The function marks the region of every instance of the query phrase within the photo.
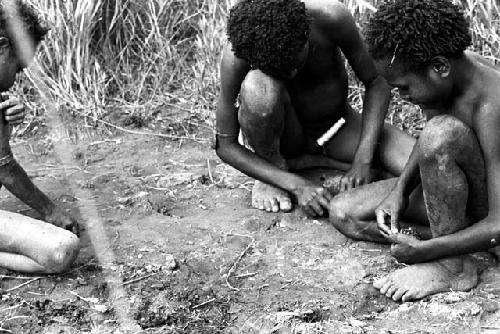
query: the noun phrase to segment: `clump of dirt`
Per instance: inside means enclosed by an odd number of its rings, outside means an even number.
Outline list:
[[[144,117],[137,115],[131,114],[133,115],[127,115],[122,121],[122,125],[124,126],[137,128],[141,128],[147,125],[147,121]]]
[[[84,301],[69,302],[55,302],[48,299],[41,301],[37,300],[30,305],[30,307],[38,320],[37,324],[43,327],[56,321],[59,322],[74,325],[81,329],[90,329],[91,322],[88,315],[89,308]]]
[[[2,325],[2,329],[15,333],[37,333],[48,326],[55,324],[75,327],[83,331],[90,331],[92,327],[92,319],[91,315],[92,311],[88,304],[80,300],[67,300],[58,302],[48,299],[37,299],[33,300],[25,299],[19,296],[12,296],[8,297],[4,296],[2,298],[3,304],[7,301],[13,311],[15,308],[15,314],[1,321]]]
[[[143,329],[156,328],[166,328],[175,329],[176,333],[206,332],[209,327],[211,333],[218,333],[228,326],[229,318],[228,311],[230,298],[222,288],[220,282],[207,282],[194,275],[184,268],[184,272],[179,270],[168,278],[152,278],[131,289],[136,297],[133,308],[133,317]]]

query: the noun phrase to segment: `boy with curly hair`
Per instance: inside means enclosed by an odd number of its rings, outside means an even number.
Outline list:
[[[0,267],[16,271],[35,273],[58,273],[66,270],[76,257],[79,251],[78,226],[75,220],[58,207],[39,189],[32,182],[24,170],[14,159],[9,143],[12,126],[19,124],[23,121],[25,113],[24,107],[18,99],[8,98],[2,95],[0,107],[0,187],[3,186],[24,202],[40,213],[44,221],[37,220],[18,214],[0,210]],[[0,92],[4,92],[11,88],[15,81],[17,73],[24,69],[33,56],[32,50],[24,50],[17,37],[19,32],[13,30],[11,11],[5,6],[12,5],[18,7],[16,11],[20,22],[33,42],[34,47],[38,45],[44,37],[48,30],[41,23],[34,9],[21,1],[0,1]]]
[[[392,126],[383,124],[390,96],[390,88],[382,77],[378,75],[373,61],[365,47],[352,16],[342,3],[330,0],[241,0],[230,10],[227,31],[230,44],[225,47],[221,66],[221,87],[216,115],[217,137],[216,150],[221,159],[239,170],[256,179],[252,192],[252,204],[255,208],[275,212],[292,210],[292,197],[309,216],[322,215],[332,197],[329,191],[312,183],[291,170],[301,158],[307,158],[309,163],[340,168],[348,171],[341,181],[341,189],[349,189],[371,181],[370,168],[375,167],[399,176],[410,153],[415,139]],[[354,111],[348,102],[348,79],[343,54],[366,89],[362,116]],[[347,123],[322,149],[313,143],[342,117]],[[238,137],[240,130],[251,149],[239,144]]]
[[[500,101],[498,90],[500,83],[500,71],[480,55],[466,50],[471,44],[469,26],[460,8],[447,0],[392,0],[383,4],[369,21],[366,32],[366,40],[379,70],[391,86],[399,89],[400,93],[423,109],[429,120],[422,132],[400,177],[371,184],[340,195],[331,202],[329,210],[332,223],[343,233],[355,239],[391,243],[391,253],[398,261],[413,264],[376,281],[374,285],[383,294],[395,300],[407,301],[450,290],[465,291],[477,285],[477,268],[468,253],[487,250],[498,245],[500,240]]]

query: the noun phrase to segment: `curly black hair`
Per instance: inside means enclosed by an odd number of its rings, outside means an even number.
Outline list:
[[[310,29],[309,21],[304,3],[298,0],[242,0],[231,9],[228,21],[227,30],[228,38],[232,45],[232,49],[236,56],[245,60],[250,63],[252,67],[260,69],[264,72],[283,73],[292,70],[296,66],[297,56],[303,49],[308,39]]]
[[[434,57],[439,55],[449,57],[459,57],[467,47],[471,45],[472,39],[469,29],[469,24],[460,8],[447,0],[389,0],[380,5],[379,9],[369,20],[365,30],[365,39],[370,52],[375,59],[388,58],[401,62],[412,70],[418,71],[424,69]]]
[[[10,2],[16,6],[17,13],[21,22],[28,34],[33,40],[37,46],[43,39],[49,30],[46,24],[41,19],[33,7],[22,0],[15,0]],[[0,36],[4,36],[12,40],[15,38],[15,34],[10,31],[9,22],[10,19],[9,15],[9,11],[5,8],[7,5],[6,1],[2,0],[0,2]]]

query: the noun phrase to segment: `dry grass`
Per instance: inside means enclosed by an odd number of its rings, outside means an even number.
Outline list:
[[[210,120],[217,92],[217,69],[220,50],[224,41],[224,24],[229,1],[207,0],[153,0],[144,2],[139,0],[83,0],[75,1],[45,0],[31,1],[50,24],[52,28],[46,41],[41,45],[38,60],[41,65],[44,77],[56,102],[67,110],[73,110],[82,115],[103,118],[112,110],[119,109],[144,117],[156,108],[178,106],[200,115],[204,120]],[[25,88],[31,84],[22,79],[19,87],[25,92],[35,93]]]
[[[218,65],[222,46],[225,41],[224,27],[230,0],[152,0],[148,1],[132,0],[81,0],[77,1],[43,0],[37,1],[31,0],[53,27],[47,41],[42,45],[39,60],[54,99],[67,110],[73,110],[80,114],[100,118],[106,117],[111,110],[120,109],[125,112],[147,118],[153,110],[175,106],[188,110],[210,125],[213,119],[213,111],[218,90]],[[500,9],[495,0],[456,0],[462,3],[471,22],[474,38],[473,49],[496,62],[500,60]],[[388,118],[405,128],[421,127],[419,110],[396,101]],[[343,0],[361,24],[380,1],[376,0]],[[353,80],[351,87],[351,98],[354,105],[361,106],[363,88]],[[24,79],[18,87],[24,92],[34,92],[25,88],[31,84]]]

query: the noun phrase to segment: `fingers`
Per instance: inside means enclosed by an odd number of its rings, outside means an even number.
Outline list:
[[[341,191],[345,191],[350,190],[363,185],[367,183],[365,178],[361,177],[357,177],[348,175],[344,175],[346,176],[343,176],[340,182],[340,189]]]
[[[19,99],[12,98],[7,100],[0,103],[0,109],[3,114],[3,119],[7,122],[14,125],[22,123],[25,117],[25,108]]]
[[[311,207],[315,214],[315,216],[322,216],[324,213],[324,211],[321,204],[318,202],[314,200],[308,205]]]
[[[312,217],[320,216],[324,214],[324,211],[322,207],[316,199],[311,199],[302,204],[301,207],[306,214],[307,216]]]
[[[302,209],[307,216],[310,217],[315,217],[316,215],[315,211],[308,205],[301,205]]]
[[[9,98],[0,102],[0,110],[7,109],[16,105],[20,105],[22,104],[19,98]]]
[[[11,124],[18,124],[22,123],[25,117],[25,109],[23,105],[16,105],[4,111],[4,117],[7,122]]]
[[[354,188],[355,182],[354,178],[351,177],[347,175],[343,177],[340,182],[340,190],[343,191],[347,191],[353,188]]]
[[[387,236],[391,234],[391,230],[390,229],[387,225],[386,222],[386,218],[388,214],[383,210],[376,210],[376,214],[377,224],[379,229],[383,235],[387,237]]]
[[[332,200],[334,196],[329,189],[325,188],[321,188],[322,194],[324,198],[328,201],[328,203]]]
[[[398,233],[399,229],[399,219],[398,215],[394,212],[391,212],[390,218],[391,226],[391,233],[394,233],[392,234]]]

